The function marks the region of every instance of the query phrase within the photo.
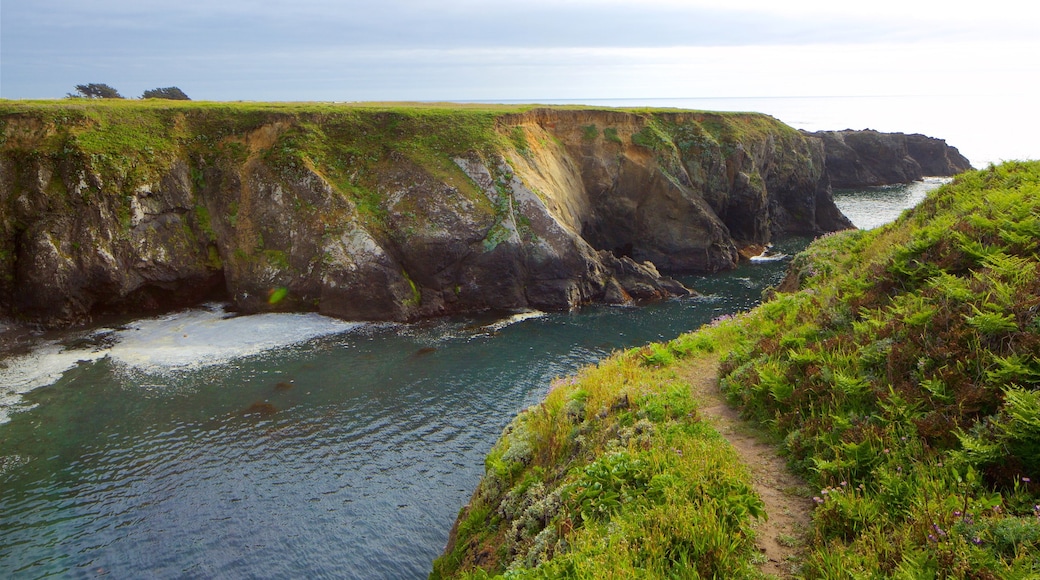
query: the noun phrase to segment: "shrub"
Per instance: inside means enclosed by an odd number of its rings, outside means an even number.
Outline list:
[[[144,91],[141,98],[144,99],[156,99],[179,100],[191,100],[179,87],[172,87],[158,88]]]

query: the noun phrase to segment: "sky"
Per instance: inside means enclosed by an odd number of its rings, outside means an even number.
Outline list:
[[[0,97],[10,99],[60,98],[86,83],[107,83],[131,98],[150,88],[177,86],[195,100],[321,101],[422,100],[524,100],[887,95],[926,91],[991,91],[1031,93],[1040,70],[1040,4],[1018,0],[961,1],[871,0],[865,3],[836,0],[524,0],[440,0],[436,2],[401,0],[0,0]],[[921,79],[944,79],[944,83],[921,83]]]

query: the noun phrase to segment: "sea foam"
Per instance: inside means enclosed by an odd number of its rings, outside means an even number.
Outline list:
[[[0,424],[10,421],[10,412],[31,409],[23,400],[23,395],[35,389],[52,385],[77,366],[107,359],[124,370],[148,374],[163,374],[217,365],[305,342],[316,338],[347,332],[359,327],[362,323],[343,321],[311,313],[299,314],[274,313],[243,316],[229,316],[221,306],[209,305],[153,318],[138,320],[121,328],[105,328],[94,331],[73,342],[47,341],[36,346],[28,354],[17,356],[0,363]]]

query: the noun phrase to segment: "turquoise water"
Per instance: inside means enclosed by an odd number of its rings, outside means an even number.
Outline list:
[[[789,255],[804,247],[806,239],[777,243],[774,258],[745,264],[733,273],[683,279],[703,296],[637,307],[589,307],[573,313],[519,313],[439,320],[411,325],[356,324],[306,314],[229,317],[215,305],[40,342],[29,354],[3,360],[0,370],[0,578],[193,577],[422,578],[429,573],[431,560],[441,553],[456,514],[479,481],[484,456],[514,414],[544,397],[551,381],[620,349],[674,337],[718,317],[754,307],[764,288],[780,281]],[[872,220],[915,203],[932,184],[840,193],[838,203],[859,227],[874,227]]]
[[[872,229],[893,221],[901,215],[907,208],[915,206],[923,200],[929,192],[943,184],[949,182],[952,178],[925,178],[924,180],[907,184],[901,184],[860,189],[834,190],[834,200],[839,209],[860,229]]]
[[[577,312],[457,318],[412,325],[355,325],[309,315],[268,315],[227,319],[217,305],[75,336],[38,347],[32,356],[9,359],[0,376],[7,386],[4,402],[7,423],[0,424],[0,577],[242,577],[423,578],[444,545],[455,516],[479,480],[485,454],[517,411],[542,399],[552,379],[597,360],[616,349],[674,337],[716,317],[754,306],[763,287],[781,279],[784,259],[746,265],[722,276],[686,279],[705,296],[657,303],[640,308],[592,307]]]

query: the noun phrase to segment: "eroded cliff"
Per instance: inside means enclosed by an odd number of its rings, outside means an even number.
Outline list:
[[[557,108],[163,103],[4,103],[0,108],[0,313],[24,322],[56,327],[85,322],[99,313],[155,311],[195,303],[208,297],[227,299],[240,311],[311,310],[349,319],[400,320],[487,309],[568,308],[593,301],[620,302],[684,294],[689,291],[657,271],[715,271],[735,266],[740,248],[768,243],[775,235],[814,234],[851,227],[832,202],[823,143],[762,114],[562,109]]]
[[[832,187],[850,188],[887,185],[911,182],[927,176],[950,176],[972,169],[969,161],[954,147],[949,146],[944,140],[919,134],[883,133],[871,130],[822,131],[806,134],[823,140],[826,152],[826,162]]]

